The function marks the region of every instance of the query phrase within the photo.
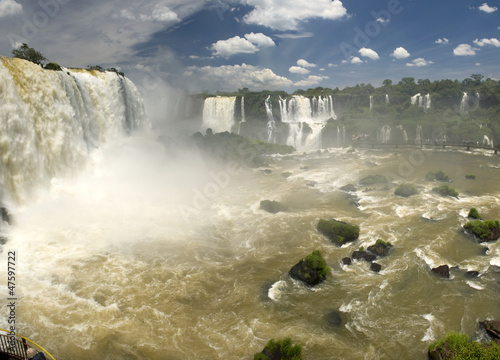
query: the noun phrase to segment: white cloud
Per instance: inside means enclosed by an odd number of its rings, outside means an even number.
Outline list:
[[[468,56],[475,55],[476,53],[477,48],[473,48],[471,45],[467,44],[460,44],[453,50],[454,55],[459,56]]]
[[[481,66],[481,63],[475,63],[475,66]]]
[[[245,34],[244,37],[249,41],[254,44],[261,49],[270,47],[274,47],[276,45],[274,41],[269,37],[265,35],[262,33],[258,33],[256,34],[252,32],[253,33]]]
[[[496,11],[499,9],[496,7],[490,7],[487,3],[483,3],[479,8],[480,10],[485,12],[487,13],[491,13]]]
[[[449,39],[445,38],[440,38],[436,40],[435,43],[438,44],[447,44],[449,43]]]
[[[312,68],[317,66],[316,64],[310,63],[303,59],[299,59],[297,62],[297,66],[298,65],[302,67],[312,67]]]
[[[199,88],[207,88],[221,90],[233,90],[237,88],[246,87],[256,90],[269,89],[280,89],[293,85],[292,81],[284,77],[276,75],[272,70],[244,64],[238,65],[226,65],[218,67],[213,67],[209,66],[199,67],[192,66],[187,68],[185,74],[192,76]]]
[[[0,0],[0,18],[7,17],[13,15],[19,15],[23,13],[23,9],[22,5],[13,0]]]
[[[353,64],[358,64],[363,63],[365,62],[358,57],[352,57],[350,63]]]
[[[373,50],[368,48],[364,48],[364,47],[360,49],[359,52],[361,55],[362,56],[367,57],[371,59],[375,60],[379,59],[379,55]]]
[[[200,59],[200,56],[194,55],[189,55],[189,58],[192,59]]]
[[[390,22],[390,20],[389,19],[385,19],[381,17],[380,17],[376,19],[376,21],[382,24],[385,24]]]
[[[319,18],[331,20],[336,20],[341,18],[347,14],[347,11],[340,0],[318,0],[310,1],[302,0],[298,1],[280,0],[247,0],[246,4],[255,8],[243,17],[244,23],[261,25],[278,30],[284,31],[289,30],[298,30],[300,22],[313,18]]]
[[[478,39],[474,40],[474,44],[475,44],[481,47],[488,45],[491,45],[495,47],[500,47],[500,42],[498,39],[494,38],[488,39],[484,38],[480,40]]]
[[[289,68],[289,72],[293,73],[302,74],[308,74],[310,71],[302,67],[298,66],[293,66]]]
[[[299,33],[295,34],[291,33],[285,33],[273,35],[279,38],[288,38],[293,39],[306,38],[313,37],[314,35],[313,33],[309,32],[305,32],[303,33]]]
[[[258,52],[260,49],[275,46],[274,41],[269,37],[261,33],[256,34],[252,32],[249,34],[245,34],[245,39],[238,36],[233,37],[226,40],[220,40],[213,44],[210,48],[214,53],[215,56],[226,57],[226,58],[236,54],[243,53],[249,54]]]
[[[120,16],[128,20],[134,21],[149,22],[153,21],[167,23],[176,23],[180,22],[178,15],[168,7],[158,3],[153,7],[152,11],[148,11],[138,10],[123,9],[119,12]]]
[[[414,66],[419,67],[427,66],[433,64],[433,62],[432,61],[428,61],[423,58],[418,58],[414,60],[413,59],[412,63],[407,63],[406,66],[410,66],[410,67]]]
[[[303,87],[310,86],[318,85],[321,81],[325,79],[329,79],[329,77],[327,76],[321,76],[311,75],[306,79],[302,80],[295,83],[294,84],[295,86],[299,86]]]
[[[325,70],[325,68],[320,68],[319,71],[324,72]]]
[[[407,50],[402,47],[399,47],[394,50],[394,52],[390,55],[397,59],[402,59],[406,58],[410,56],[410,54]]]

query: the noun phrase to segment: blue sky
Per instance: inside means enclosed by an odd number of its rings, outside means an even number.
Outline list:
[[[500,1],[430,0],[343,0],[217,0],[213,1],[183,0],[152,1],[148,0],[42,0],[38,1],[0,0],[0,54],[9,56],[13,47],[25,42],[39,50],[48,58],[64,66],[85,67],[91,64],[121,68],[144,92],[166,87],[191,91],[235,90],[246,86],[252,90],[281,89],[292,91],[299,88],[321,87],[342,88],[360,83],[380,86],[385,78],[398,82],[403,76],[433,80],[446,78],[462,80],[475,73],[500,80]]]

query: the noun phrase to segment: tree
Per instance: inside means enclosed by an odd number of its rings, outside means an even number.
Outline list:
[[[387,79],[383,81],[383,86],[386,87],[391,86],[392,84],[392,80],[388,79]]]
[[[47,60],[42,54],[34,49],[29,47],[26,43],[24,43],[17,49],[12,50],[12,53],[14,57],[22,59],[27,60],[36,64],[41,65]]]

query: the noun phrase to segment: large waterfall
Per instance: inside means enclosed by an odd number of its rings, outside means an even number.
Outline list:
[[[430,94],[425,94],[427,95],[423,96],[419,93],[411,97],[411,104],[413,105],[417,105],[424,108],[424,111],[427,111],[431,106],[431,98]]]
[[[202,125],[203,129],[211,128],[215,132],[221,132],[228,131],[230,132],[235,122],[234,120],[236,97],[224,97],[219,96],[215,97],[205,98],[203,112],[203,123]]]
[[[1,150],[0,165],[0,188],[4,193],[0,194],[17,202],[24,202],[29,189],[66,171],[77,168],[83,164],[88,156],[90,149],[100,146],[107,138],[129,132],[144,123],[146,118],[143,104],[138,91],[131,81],[113,72],[100,72],[66,68],[61,71],[44,70],[39,66],[24,60],[0,57],[0,146]]]
[[[331,118],[336,119],[336,117],[333,106],[333,100],[331,96],[321,96],[310,99],[299,95],[295,95],[288,99],[279,99],[281,119],[282,123],[287,123],[289,127],[289,132],[287,140],[287,144],[293,146],[297,149],[316,149],[321,147],[321,131],[324,127],[327,120]]]

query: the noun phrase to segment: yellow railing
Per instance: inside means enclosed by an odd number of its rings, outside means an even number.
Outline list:
[[[46,350],[42,347],[31,340],[18,334],[14,335],[32,344],[42,351],[49,357],[53,360],[55,360],[55,358]],[[20,343],[23,345],[22,349],[24,350],[24,354],[19,354],[15,353],[11,354],[14,355],[18,356],[22,355],[26,356],[26,346],[25,342],[19,341],[21,340],[16,339],[16,342]],[[0,327],[0,331],[7,332],[5,333],[10,334],[9,330],[1,329]],[[3,349],[6,353],[8,349]],[[6,335],[0,334],[3,337],[8,335]]]

